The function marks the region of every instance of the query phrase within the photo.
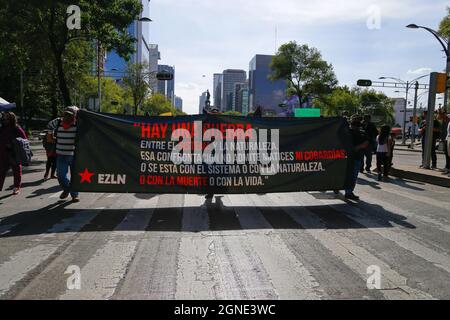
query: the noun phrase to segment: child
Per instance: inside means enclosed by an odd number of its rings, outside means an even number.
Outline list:
[[[378,177],[378,181],[382,181],[382,174],[386,180],[388,177],[391,161],[392,147],[391,128],[386,125],[381,127],[380,133],[377,137],[377,145],[378,143],[377,152],[377,163]],[[383,166],[383,171],[382,169]]]

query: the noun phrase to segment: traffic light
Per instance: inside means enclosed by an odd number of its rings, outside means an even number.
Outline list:
[[[361,79],[357,81],[357,85],[363,87],[368,87],[372,86],[372,82],[371,80]]]
[[[174,77],[172,73],[168,72],[164,72],[164,71],[162,72],[158,72],[157,74],[157,78],[158,80],[167,81],[173,80]]]
[[[436,89],[436,93],[445,93],[447,86],[447,75],[444,73],[439,73],[437,74]]]

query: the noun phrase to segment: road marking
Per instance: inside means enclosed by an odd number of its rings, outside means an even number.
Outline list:
[[[417,214],[414,212],[400,208],[400,207],[377,198],[372,197],[369,193],[365,192],[361,192],[364,199],[372,203],[375,203],[380,206],[387,211],[394,212],[397,214],[402,215],[408,218],[416,219],[434,227],[442,231],[450,233],[450,225],[444,223],[444,221],[440,221],[431,217],[423,215]],[[450,202],[447,206],[446,210],[448,210],[450,206]],[[412,197],[405,197],[413,200],[415,199]],[[373,211],[379,211],[375,207]],[[414,200],[419,202],[422,200]],[[400,193],[399,194],[400,196],[404,196]],[[428,200],[426,203],[430,204]],[[440,204],[437,206],[440,207]]]
[[[5,235],[10,232],[11,232],[14,227],[18,225],[19,224],[9,224],[7,225],[0,225],[0,236]]]
[[[279,299],[319,299],[323,297],[323,292],[319,290],[319,284],[318,283],[303,264],[297,258],[287,246],[285,242],[280,238],[279,234],[273,233],[273,228],[256,207],[261,206],[270,206],[270,204],[278,204],[278,201],[273,201],[269,204],[266,200],[266,196],[247,195],[245,196],[227,196],[235,209],[243,229],[251,229],[257,232],[247,232],[247,239],[252,248],[261,261],[263,267],[267,273]],[[245,202],[251,205],[250,207],[240,206]]]
[[[190,195],[185,195],[183,210],[182,231],[187,232],[194,232],[207,231],[209,228],[209,219],[207,210],[205,204],[204,206],[205,199],[203,196],[195,195]]]
[[[133,256],[138,242],[134,241],[123,242],[109,241],[105,246],[98,250],[94,256],[81,270],[81,290],[69,290],[58,298],[64,300],[69,300],[92,299],[97,300],[110,298],[114,293],[119,282],[125,275],[127,265]]]
[[[437,267],[442,269],[449,273],[450,273],[450,256],[444,252],[440,253],[423,245],[419,240],[403,231],[402,229],[396,228],[393,231],[383,227],[383,225],[375,220],[367,218],[360,208],[354,206],[346,205],[344,210],[341,206],[334,208],[339,211],[353,214],[349,218],[364,226],[383,237],[394,242],[399,246],[406,250],[411,252],[415,255],[424,259],[431,263]]]
[[[367,268],[372,265],[376,265],[380,267],[382,271],[382,286],[381,291],[387,299],[432,299],[433,297],[425,292],[417,289],[410,288],[407,284],[408,279],[398,273],[385,263],[362,247],[356,244],[341,232],[331,229],[327,229],[323,221],[315,214],[305,207],[302,207],[295,211],[289,208],[286,209],[289,215],[320,243],[328,249],[335,256],[339,258],[342,262],[359,275],[364,282],[367,280]],[[317,201],[310,195],[304,193],[296,195],[296,199],[302,203],[307,203],[311,201]],[[370,231],[375,231],[372,227]]]

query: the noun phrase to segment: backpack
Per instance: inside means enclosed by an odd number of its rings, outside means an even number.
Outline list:
[[[21,138],[22,137],[18,137],[14,139],[13,139],[12,143],[13,145],[13,149],[14,159],[16,163],[21,164],[25,166],[29,166],[31,163],[31,159],[33,155],[30,144],[29,140]]]

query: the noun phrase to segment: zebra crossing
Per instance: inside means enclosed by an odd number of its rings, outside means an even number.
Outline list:
[[[294,193],[251,195],[215,195],[212,201],[198,195],[133,195],[85,194],[80,204],[55,203],[55,194],[48,194],[42,201],[43,208],[34,212],[11,212],[12,205],[0,209],[0,299],[311,299],[450,299],[450,257],[449,253],[450,207],[444,192],[434,199],[421,196],[418,192],[401,190],[394,184],[386,185],[379,191],[373,191],[369,185],[358,190],[363,202],[350,203],[329,193]],[[381,271],[381,288],[368,289],[369,266],[377,266]],[[80,289],[68,288],[70,275],[66,272],[71,265],[80,268]],[[390,201],[394,197],[398,203]]]

